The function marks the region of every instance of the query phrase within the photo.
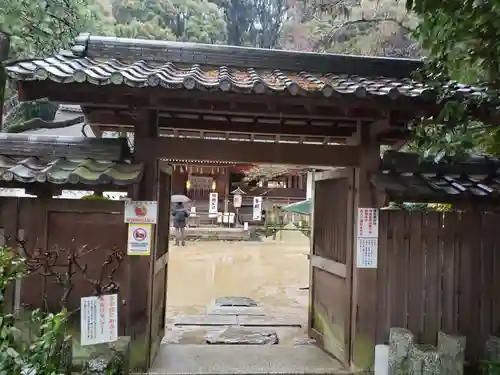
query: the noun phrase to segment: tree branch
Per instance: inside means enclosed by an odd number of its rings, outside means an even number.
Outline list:
[[[44,129],[53,129],[64,128],[78,124],[83,123],[84,121],[84,116],[80,116],[73,119],[61,121],[46,121],[40,118],[34,118],[20,124],[16,125],[8,126],[6,130],[7,133],[20,133],[31,130]]]
[[[410,34],[414,30],[406,26],[399,20],[395,18],[375,18],[373,19],[363,19],[348,21],[343,23],[342,25],[335,29],[334,33],[332,34],[332,38],[339,32],[343,29],[350,26],[361,24],[379,24],[385,22],[390,22],[394,23],[406,32]]]

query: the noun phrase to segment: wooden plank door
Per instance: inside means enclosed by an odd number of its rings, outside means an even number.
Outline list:
[[[313,210],[313,227],[310,262],[310,294],[309,335],[316,340],[317,344],[324,350],[335,357],[347,366],[350,362],[352,301],[352,238],[354,226],[353,222],[354,218],[353,212],[354,204],[353,188],[354,184],[354,169],[343,168],[331,171],[315,173],[313,197],[314,201]]]
[[[159,161],[158,188],[157,192],[158,208],[158,221],[156,227],[154,252],[151,255],[151,270],[149,320],[149,357],[149,361],[148,366],[151,366],[157,355],[163,338],[165,334],[166,316],[166,308],[167,304],[166,297],[167,291],[168,251],[170,231],[171,190],[172,176],[173,169],[163,161]]]

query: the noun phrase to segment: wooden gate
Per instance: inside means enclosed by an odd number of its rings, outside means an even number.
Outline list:
[[[354,212],[353,208],[354,202],[353,193],[354,173],[353,169],[339,169],[315,174],[314,195],[313,229],[310,260],[311,266],[309,331],[310,337],[314,338],[322,349],[333,355],[343,363],[348,366],[350,358],[351,337],[350,332],[352,295],[352,244]]]
[[[165,333],[166,315],[167,272],[170,223],[170,211],[172,172],[172,168],[163,161],[159,161],[159,168],[157,197],[158,205],[158,221],[156,227],[154,252],[151,255],[151,270],[150,287],[148,331],[149,333],[149,359],[148,368],[152,364],[158,353],[160,345]]]

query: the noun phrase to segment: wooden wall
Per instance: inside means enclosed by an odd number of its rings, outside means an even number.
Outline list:
[[[388,211],[380,211],[380,233],[377,276],[377,308],[376,327],[377,343],[387,342],[389,328],[395,326],[406,327],[416,334],[420,342],[435,344],[437,332],[442,330],[448,333],[460,333],[467,336],[467,357],[472,360],[482,357],[485,340],[489,334],[494,332],[500,327],[500,215],[491,213],[430,212],[414,211]]]

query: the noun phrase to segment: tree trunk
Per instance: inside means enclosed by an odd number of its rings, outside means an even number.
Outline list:
[[[10,44],[10,39],[8,35],[4,33],[0,32],[0,130],[3,129],[3,115],[4,99],[6,84],[6,75],[5,70],[3,66],[4,61],[8,59]]]

